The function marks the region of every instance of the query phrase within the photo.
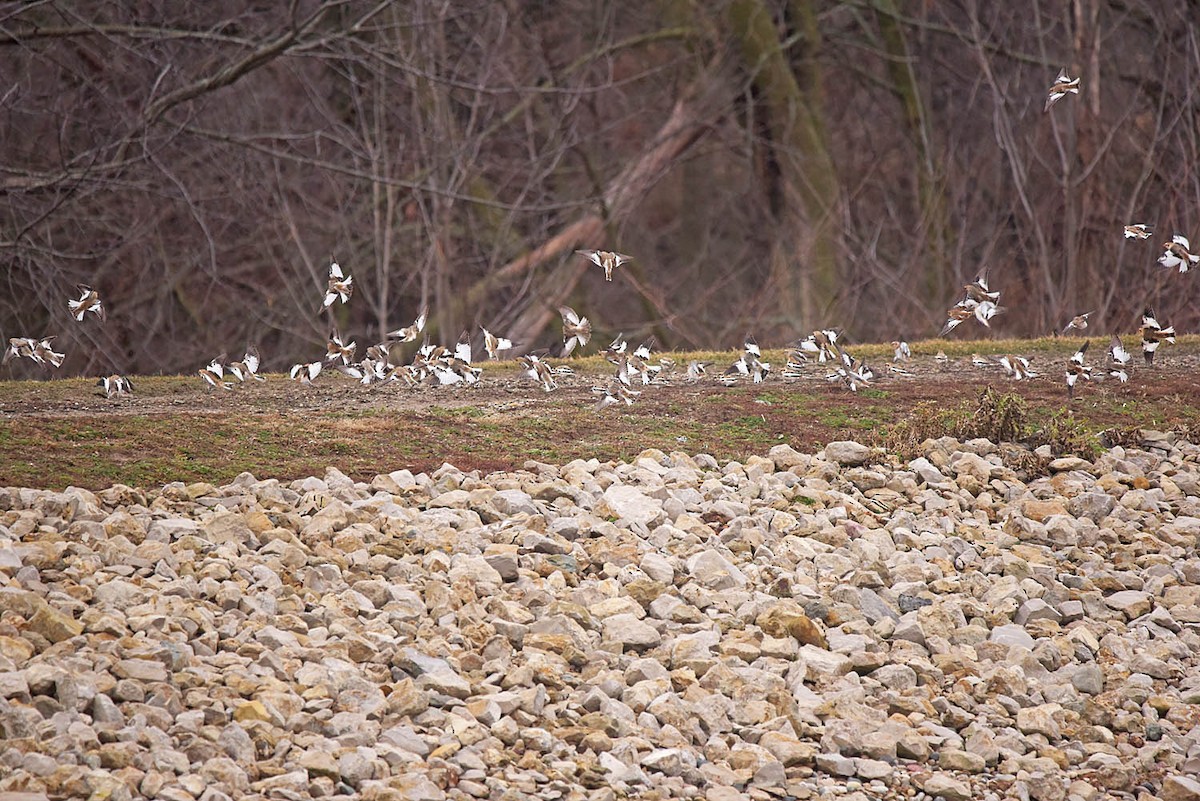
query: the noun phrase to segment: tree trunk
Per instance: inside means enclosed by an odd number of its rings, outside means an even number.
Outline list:
[[[728,12],[731,29],[766,107],[771,144],[783,175],[783,209],[778,221],[782,240],[772,261],[771,287],[778,293],[778,310],[790,328],[803,330],[834,321],[839,273],[837,247],[839,184],[826,144],[820,107],[821,74],[815,55],[821,41],[814,10],[808,0],[794,0],[788,6],[803,51],[794,68],[788,61],[769,10],[761,0],[734,0]]]
[[[919,211],[919,229],[923,234],[925,253],[922,282],[924,299],[934,310],[947,295],[950,284],[951,227],[949,223],[940,167],[936,160],[925,104],[912,68],[907,41],[898,19],[898,12],[894,0],[874,0],[875,14],[883,39],[892,91],[901,104],[911,140],[917,151],[917,179]]]

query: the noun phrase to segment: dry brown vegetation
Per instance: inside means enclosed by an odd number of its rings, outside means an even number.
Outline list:
[[[1145,304],[1185,331],[1198,320],[1194,275],[1171,274],[1154,265],[1158,245],[1173,232],[1198,235],[1200,27],[1194,5],[1068,0],[1025,3],[774,0],[606,2],[328,2],[88,3],[0,3],[0,336],[58,334],[71,374],[184,372],[256,340],[273,370],[312,356],[333,324],[364,341],[410,321],[422,302],[431,303],[433,338],[450,341],[479,322],[534,347],[555,341],[553,306],[570,301],[606,332],[655,333],[666,347],[732,347],[746,331],[777,345],[820,324],[841,323],[854,340],[916,338],[936,330],[961,281],[988,267],[1008,309],[998,325],[1008,335],[1043,335],[1079,311],[1094,310],[1098,330],[1132,331]],[[77,281],[97,286],[110,303],[108,324],[69,322],[65,302]],[[353,272],[359,291],[345,310],[316,312],[331,256]],[[572,249],[614,246],[638,258],[609,285]],[[1043,114],[1045,91],[1061,66],[1082,77],[1082,91]],[[1152,241],[1125,241],[1120,226],[1135,221],[1156,226]],[[36,374],[22,363],[9,376]]]

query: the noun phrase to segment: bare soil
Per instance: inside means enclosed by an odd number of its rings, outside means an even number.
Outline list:
[[[1041,377],[1019,382],[1007,379],[999,367],[976,368],[965,355],[942,368],[929,355],[917,356],[907,365],[914,375],[889,375],[882,358],[872,359],[880,375],[869,389],[856,394],[824,379],[825,367],[813,364],[804,378],[725,387],[713,380],[646,387],[636,404],[595,411],[591,386],[605,382],[609,367],[598,358],[577,362],[577,375],[563,379],[552,394],[520,375],[512,361],[488,367],[475,388],[362,387],[338,374],[323,374],[315,386],[301,386],[278,376],[228,392],[210,392],[198,377],[134,378],[135,395],[108,400],[88,379],[0,382],[0,485],[100,488],[115,483],[154,485],[176,480],[221,483],[243,471],[284,480],[323,472],[330,465],[360,480],[397,469],[430,470],[447,461],[464,470],[515,469],[529,460],[561,463],[574,458],[627,458],[647,448],[711,453],[719,458],[744,458],[783,441],[807,451],[842,437],[877,443],[895,424],[936,408],[969,410],[986,388],[1022,396],[1032,418],[1064,414],[1091,431],[1132,427],[1200,430],[1199,383],[1200,341],[1164,348],[1155,367],[1136,367],[1127,385],[1110,379],[1079,383],[1075,400],[1068,403],[1062,369],[1070,344],[1034,360]],[[1099,375],[1103,364],[1094,352],[1092,363]]]

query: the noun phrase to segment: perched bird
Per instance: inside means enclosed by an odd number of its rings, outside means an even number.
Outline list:
[[[579,316],[570,306],[562,306],[557,309],[562,317],[563,327],[563,358],[567,357],[578,347],[585,347],[591,339],[592,328],[588,318]]]
[[[210,390],[219,388],[228,391],[232,391],[233,387],[232,383],[224,380],[224,375],[225,371],[224,364],[227,355],[224,353],[211,361],[207,367],[198,370],[198,374],[206,383]]]
[[[1082,331],[1088,327],[1088,318],[1095,312],[1088,312],[1074,317],[1064,328],[1060,334],[1064,335],[1072,329]]]
[[[1118,336],[1114,334],[1111,339],[1109,349],[1109,354],[1112,364],[1109,370],[1109,375],[1117,379],[1122,383],[1127,382],[1129,377],[1125,367],[1131,359],[1131,354],[1125,349],[1121,340]]]
[[[349,365],[354,359],[357,347],[356,342],[352,341],[346,345],[338,332],[335,330],[330,333],[327,343],[327,353],[325,359],[327,362],[331,362],[341,360],[342,365]]]
[[[556,389],[557,385],[554,379],[554,372],[541,357],[546,354],[537,352],[518,357],[519,361],[527,376],[540,383],[545,392],[550,392]]]
[[[1031,369],[1030,359],[1021,356],[1005,355],[996,360],[1009,376],[1015,380],[1037,377],[1038,374]]]
[[[1066,367],[1065,376],[1069,399],[1073,399],[1074,388],[1079,378],[1090,380],[1092,367],[1085,366],[1084,359],[1090,341],[1085,340],[1083,344],[1070,359]]]
[[[317,377],[322,372],[324,361],[318,360],[310,363],[301,363],[293,365],[289,372],[290,379],[305,385],[310,385]]]
[[[110,399],[125,394],[130,394],[133,392],[131,383],[127,377],[119,374],[115,374],[102,377],[97,381],[97,385],[103,387],[106,397]]]
[[[935,356],[935,360],[939,366],[940,369],[945,369],[949,363],[949,359],[943,350],[939,350]]]
[[[353,276],[344,273],[338,262],[334,261],[330,265],[326,292],[322,308],[328,308],[338,299],[345,305],[353,294]]]
[[[1044,107],[1044,112],[1049,110],[1053,105],[1068,94],[1078,94],[1080,78],[1069,78],[1066,68],[1063,68],[1058,75],[1050,89]]]
[[[1178,267],[1180,273],[1185,273],[1195,264],[1200,262],[1200,255],[1190,253],[1190,245],[1188,239],[1181,235],[1175,234],[1170,242],[1164,243],[1163,247],[1164,251],[1157,262],[1167,268]]]
[[[971,362],[974,367],[983,368],[991,367],[993,363],[988,359],[977,353],[973,353],[971,357]]]
[[[610,251],[592,250],[577,250],[576,253],[589,259],[597,265],[603,268],[606,281],[612,281],[613,270],[624,263],[632,260],[632,257],[615,252]]]
[[[513,344],[511,340],[506,338],[496,336],[482,326],[480,326],[484,336],[484,346],[489,358],[493,360],[497,359],[500,351],[507,350],[513,348]]]
[[[1135,238],[1141,240],[1149,239],[1153,233],[1149,226],[1142,224],[1124,225],[1124,238]]]
[[[1145,309],[1142,324],[1140,331],[1144,358],[1147,365],[1153,364],[1154,354],[1160,344],[1164,341],[1173,344],[1175,340],[1175,331],[1173,326],[1162,327],[1156,318],[1152,309]]]
[[[228,372],[235,377],[238,381],[243,383],[247,380],[252,380],[264,383],[267,379],[259,374],[260,358],[259,352],[256,346],[250,345],[247,349],[241,361],[230,363],[227,368]]]
[[[890,343],[893,350],[893,362],[905,362],[911,359],[911,351],[910,347],[906,341],[896,340]]]
[[[77,286],[81,294],[78,299],[70,299],[68,303],[71,314],[80,323],[88,312],[92,312],[103,322],[106,318],[106,313],[100,299],[98,292],[86,285],[81,284]]]

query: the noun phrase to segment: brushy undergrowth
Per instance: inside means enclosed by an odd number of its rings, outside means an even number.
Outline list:
[[[1101,437],[1080,420],[1068,409],[1058,410],[1040,420],[1032,413],[1025,399],[1012,392],[1001,393],[989,386],[973,401],[965,401],[951,407],[943,407],[932,401],[919,402],[907,417],[878,436],[879,444],[905,459],[915,458],[921,454],[924,440],[948,436],[961,440],[984,438],[996,443],[1015,443],[1034,448],[1047,444],[1055,455],[1075,455],[1091,460],[1102,453]]]

